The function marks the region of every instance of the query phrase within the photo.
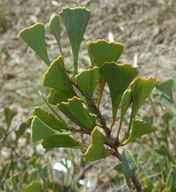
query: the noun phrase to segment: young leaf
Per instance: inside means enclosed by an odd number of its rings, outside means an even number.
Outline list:
[[[55,15],[55,17],[54,15],[50,21],[50,24],[49,24],[51,32],[53,33],[57,42],[61,55],[63,55],[62,52],[61,44],[60,35],[61,32],[60,23],[59,15]]]
[[[78,57],[81,42],[83,38],[84,33],[89,20],[90,15],[90,11],[84,7],[71,8],[67,7],[66,8],[62,8],[64,9],[58,14],[60,14],[64,24],[69,37],[73,54],[74,66],[74,75],[78,74],[77,73]]]
[[[136,115],[139,110],[141,106],[144,102],[154,87],[155,87],[157,83],[155,78],[150,77],[150,78],[145,79],[139,78],[136,79],[131,83],[130,88],[131,86],[132,96],[133,103],[132,106],[132,117],[134,117]]]
[[[58,103],[58,108],[71,120],[81,127],[87,130],[93,130],[93,129],[95,126],[95,117],[91,116],[87,110],[87,109],[84,108],[82,103],[80,99],[76,97],[71,98],[73,99],[68,99],[68,102],[63,102],[59,104]]]
[[[16,111],[11,109],[7,107],[5,108],[4,109],[5,122],[7,126],[7,129],[9,129],[11,124],[11,122],[13,118],[17,113]]]
[[[120,116],[121,120],[122,121],[123,121],[125,114],[132,101],[132,99],[131,90],[126,90],[122,96],[121,107],[121,118]]]
[[[118,108],[123,94],[125,90],[126,90],[133,79],[134,79],[138,72],[137,69],[128,64],[123,64],[119,65],[115,63],[106,63],[102,66],[101,70],[104,77],[108,85],[110,92],[112,104],[112,109],[113,119],[112,124],[113,126],[116,117],[117,111]]]
[[[88,41],[87,46],[88,51],[91,62],[93,66],[101,66],[106,62],[116,62],[119,58],[123,51],[123,45],[119,43],[114,42],[110,42],[103,40],[98,40],[94,42],[90,41]]]
[[[42,109],[38,107],[35,107],[34,112],[33,110],[33,115],[37,116],[40,119],[48,126],[57,131],[61,131],[61,132],[66,129],[67,129],[67,124],[61,121],[56,117],[51,114],[50,114]]]
[[[106,157],[112,154],[107,150],[105,148],[103,144],[103,142],[101,134],[97,128],[93,128],[95,129],[91,132],[91,144],[84,155],[85,162],[86,161],[93,161],[101,159]]]
[[[117,134],[117,138],[119,136],[121,129],[125,114],[132,101],[132,99],[131,90],[127,90],[123,93],[121,103],[121,109],[120,122]]]
[[[20,37],[34,50],[45,63],[49,66],[51,62],[48,56],[45,40],[45,33],[44,24],[42,23],[37,23],[33,25],[33,26],[25,28],[19,33]]]
[[[38,141],[45,138],[55,135],[66,135],[71,134],[67,132],[63,133],[65,132],[59,132],[53,129],[47,125],[41,120],[36,116],[33,117],[35,118],[33,118],[31,126],[32,130],[31,137],[32,135],[32,141]]]
[[[83,147],[81,143],[73,138],[69,135],[53,135],[53,136],[45,138],[42,142],[42,146],[47,149],[53,148],[57,148],[61,147],[66,148],[74,148],[81,149]]]
[[[68,91],[73,91],[71,83],[70,83],[67,75],[66,70],[64,67],[63,57],[61,56],[60,56],[51,64],[44,76],[43,83],[43,85],[47,87],[54,88],[61,90]]]
[[[134,159],[132,155],[129,150],[125,149],[124,149],[122,153],[122,162],[121,164],[123,173],[124,173],[126,180],[127,184],[131,189],[131,185],[130,178],[135,175],[135,173],[137,169],[137,167]]]
[[[52,88],[54,89],[51,89],[47,98],[47,101],[51,104],[56,105],[62,102],[65,102],[69,99],[75,96],[74,92],[72,91],[73,92],[62,90],[56,89]]]
[[[93,92],[97,83],[98,83],[99,75],[99,68],[95,67],[92,69],[86,70],[80,73],[75,77],[76,81],[80,88],[82,92],[86,99],[90,100],[92,98]]]
[[[157,130],[158,129],[154,126],[151,126],[146,123],[145,123],[142,121],[138,120],[134,120],[132,125],[132,129],[129,137],[126,142],[122,144],[124,145],[127,144],[144,135],[148,134]]]

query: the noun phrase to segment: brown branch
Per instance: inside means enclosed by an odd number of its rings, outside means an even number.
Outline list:
[[[101,126],[104,130],[108,138],[110,138],[110,134],[111,132],[109,128],[107,127],[106,122],[103,115],[102,115],[100,111],[96,106],[93,100],[91,100],[91,105],[95,112],[95,113],[100,121],[101,125]]]

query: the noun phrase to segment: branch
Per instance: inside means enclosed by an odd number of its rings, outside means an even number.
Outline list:
[[[110,129],[107,127],[106,122],[103,115],[102,115],[100,111],[96,106],[93,100],[90,101],[92,102],[90,102],[93,109],[94,109],[95,113],[100,121],[101,125],[105,132],[108,138],[110,137],[110,133],[111,133]]]

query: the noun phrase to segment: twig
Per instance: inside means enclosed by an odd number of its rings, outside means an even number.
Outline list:
[[[105,132],[108,137],[110,137],[111,132],[109,128],[107,127],[106,122],[103,115],[102,115],[100,111],[96,106],[93,100],[91,100],[91,105],[95,112],[97,116],[100,121],[101,125]]]

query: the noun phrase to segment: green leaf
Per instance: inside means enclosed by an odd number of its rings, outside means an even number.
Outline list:
[[[16,111],[11,109],[7,107],[5,108],[4,109],[5,122],[7,126],[7,129],[9,129],[11,124],[11,122],[13,118],[17,113]]]
[[[171,119],[172,119],[172,114],[171,113],[167,111],[168,112],[165,112],[162,116],[162,118],[164,122],[165,123],[167,128],[169,128],[169,124]]]
[[[152,90],[156,85],[157,83],[156,84],[156,79],[152,77],[146,79],[138,78],[136,79],[131,83],[130,88],[131,86],[132,96],[133,103],[132,106],[132,117],[134,117],[137,113],[144,102],[149,95]]]
[[[125,114],[132,101],[132,99],[131,90],[126,90],[122,96],[121,107],[121,121],[123,121]]]
[[[90,100],[92,98],[95,87],[98,82],[99,76],[100,76],[99,73],[99,68],[95,67],[94,68],[87,70],[86,70],[82,72],[77,75],[76,76],[75,78],[77,83],[86,99]]]
[[[54,15],[50,21],[50,24],[49,24],[51,32],[53,33],[57,42],[61,55],[63,55],[62,52],[61,44],[60,35],[61,32],[60,23],[59,15],[55,15],[55,17]]]
[[[154,126],[151,126],[144,122],[139,120],[134,120],[132,125],[132,129],[129,137],[125,143],[123,143],[124,145],[129,143],[142,136],[148,134],[157,130],[158,129]]]
[[[66,129],[67,129],[67,124],[61,121],[59,120],[61,119],[59,119],[51,114],[50,114],[42,109],[38,107],[35,107],[34,112],[33,110],[33,115],[37,116],[40,119],[48,126],[57,131],[61,131],[61,132]]]
[[[165,94],[166,98],[167,96],[173,103],[173,80],[172,79],[168,79],[168,80],[161,82],[157,85],[157,89],[161,91],[161,92]]]
[[[122,170],[124,174],[127,184],[131,189],[132,186],[130,180],[131,177],[134,176],[137,169],[137,168],[134,158],[130,152],[129,150],[125,149],[124,149],[122,153],[122,163],[121,161]]]
[[[58,14],[60,14],[64,24],[69,37],[73,54],[74,66],[74,75],[78,74],[77,73],[78,57],[81,42],[83,38],[84,33],[90,17],[90,11],[84,7],[80,7],[72,8],[66,7]]]
[[[59,132],[53,129],[47,125],[41,120],[36,116],[33,117],[35,118],[33,118],[31,126],[32,130],[31,137],[32,135],[32,141],[38,141],[45,138],[55,135],[67,135],[71,133],[67,132]]]
[[[22,191],[25,192],[32,192],[30,191],[34,192],[38,192],[40,187],[39,181],[35,180],[33,182],[27,185],[23,186],[23,187]]]
[[[47,71],[44,76],[43,83],[43,85],[47,87],[54,88],[61,90],[68,91],[72,91],[72,87],[71,83],[70,83],[67,75],[66,70],[64,66],[63,58],[64,57],[60,56],[50,65]]]
[[[133,79],[134,79],[138,72],[137,69],[128,64],[123,64],[119,65],[115,63],[107,63],[103,65],[101,69],[102,71],[102,73],[108,85],[110,92],[112,104],[112,108],[113,120],[112,124],[113,126],[116,117],[117,111],[118,108],[123,94],[125,90],[126,90]]]
[[[75,93],[72,91],[73,92],[67,91],[56,89],[51,89],[47,98],[47,101],[51,104],[56,105],[62,102],[65,102],[69,99],[75,96]]]
[[[53,148],[57,148],[61,147],[66,148],[76,148],[81,149],[83,147],[81,143],[70,136],[68,135],[56,135],[49,137],[45,138],[42,142],[43,147],[47,149]]]
[[[37,23],[33,25],[33,26],[25,28],[19,33],[20,37],[34,50],[45,63],[49,66],[50,64],[51,63],[49,58],[48,55],[46,47],[45,38],[45,33],[44,24],[42,23]]]
[[[82,103],[80,99],[76,97],[71,98],[73,99],[68,99],[68,102],[63,102],[59,104],[58,103],[58,107],[61,111],[63,113],[74,122],[82,128],[86,129],[87,130],[93,130],[93,129],[95,126],[95,117],[89,114],[88,110],[85,108],[84,108]]]
[[[109,42],[105,40],[98,40],[94,42],[90,41],[88,41],[87,46],[88,51],[91,62],[93,66],[101,66],[106,62],[116,62],[119,58],[123,51],[123,45],[119,43],[113,42]]]
[[[106,150],[103,144],[103,140],[101,134],[97,128],[93,128],[95,129],[91,132],[91,144],[84,155],[85,162],[86,161],[93,161],[101,159],[107,157],[112,154],[107,150]]]
[[[153,124],[154,116],[152,115],[146,115],[143,117],[143,121],[147,123],[148,125],[152,125]]]
[[[18,141],[21,136],[23,136],[23,135],[28,127],[29,126],[25,123],[21,123],[18,130],[15,131],[16,139],[16,143]]]
[[[167,157],[170,161],[174,162],[174,160],[169,150],[169,148],[162,144],[160,145],[162,146],[158,146],[160,147],[156,149],[156,152],[163,156]]]
[[[163,94],[155,94],[154,97],[154,101],[159,104],[165,107],[173,113],[176,114],[176,108],[174,104]]]

